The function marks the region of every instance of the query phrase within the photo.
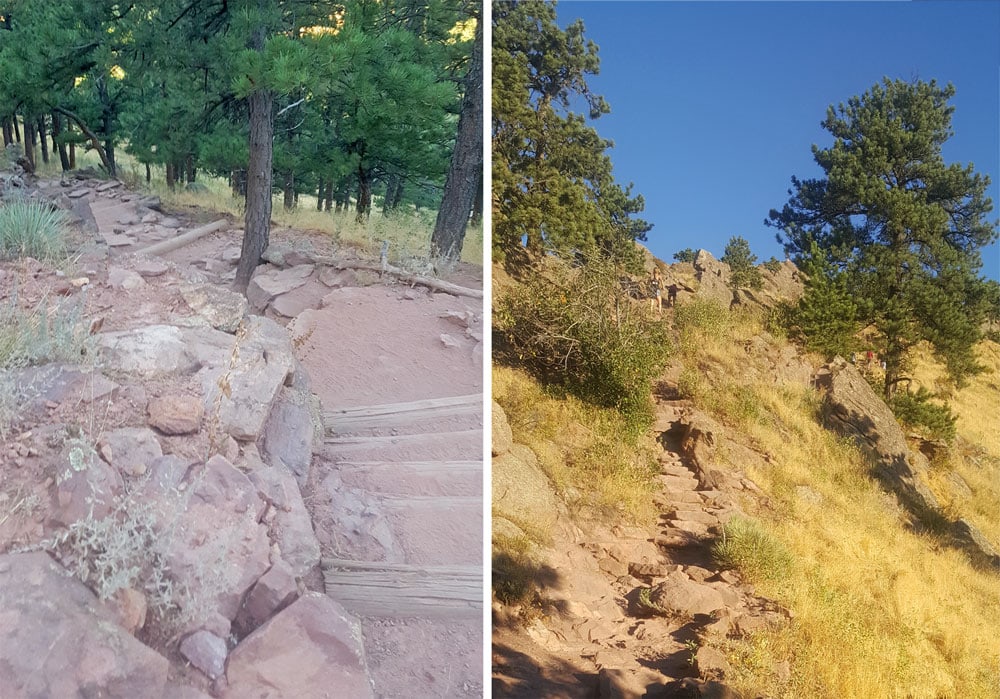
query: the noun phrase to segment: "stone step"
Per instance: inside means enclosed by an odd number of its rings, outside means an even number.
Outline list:
[[[396,461],[400,462],[423,461],[458,461],[479,459],[482,454],[482,429],[470,429],[457,431],[421,434],[382,436],[327,437],[322,450],[336,461]]]
[[[372,498],[379,501],[396,539],[405,551],[407,563],[418,565],[482,565],[483,547],[483,497],[433,497],[417,496],[401,497],[377,495]]]
[[[322,562],[326,593],[355,614],[373,617],[481,617],[483,601],[483,570],[477,566],[421,566],[380,562],[353,561],[326,557]]]
[[[692,491],[697,489],[699,485],[698,479],[691,475],[687,476],[658,475],[657,478],[668,491]]]
[[[701,509],[688,509],[677,508],[663,516],[670,521],[678,521],[699,522],[708,525],[716,525],[720,523],[717,516]]]
[[[679,462],[675,464],[667,464],[661,465],[660,474],[666,476],[671,476],[679,478],[696,478],[691,470]]]
[[[341,462],[336,465],[345,484],[388,495],[409,496],[468,496],[481,497],[483,492],[483,470],[481,461],[440,461],[395,463],[389,462],[374,461],[370,462]]]
[[[674,531],[679,531],[687,533],[706,539],[711,537],[711,525],[699,521],[679,520],[670,520],[667,524],[668,528],[664,530],[664,533],[671,533]]]
[[[324,418],[327,432],[330,436],[374,428],[382,429],[404,425],[419,419],[439,418],[457,415],[483,415],[483,393],[446,397],[379,405],[364,406],[324,412]]]

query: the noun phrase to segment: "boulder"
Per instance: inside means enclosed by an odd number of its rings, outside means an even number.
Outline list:
[[[114,467],[120,474],[131,476],[140,476],[146,473],[154,460],[162,456],[162,449],[154,432],[147,428],[128,428],[113,429],[103,433],[96,447],[102,458]]]
[[[684,572],[674,571],[668,573],[664,581],[652,587],[649,597],[652,604],[665,611],[690,617],[700,614],[710,614],[715,611],[738,603],[739,597],[735,591],[722,585],[717,586],[693,581]]]
[[[512,431],[508,420],[504,410],[496,401],[492,401],[492,456],[495,457],[509,452],[513,446],[513,440]]]
[[[126,331],[102,333],[97,336],[98,354],[99,360],[106,366],[112,367],[117,371],[149,377],[154,377],[188,372],[196,368],[185,350],[185,343],[180,329],[174,326],[162,325],[153,325]]]
[[[132,699],[136,697],[160,697],[165,688],[169,666],[166,659],[141,643],[118,625],[113,615],[84,584],[72,578],[44,552],[0,555],[0,626],[3,630],[3,641],[0,645],[0,686],[5,697],[105,697],[109,699]]]
[[[200,430],[205,408],[200,398],[188,395],[178,394],[168,394],[151,400],[148,405],[149,424],[160,431],[167,435],[183,435],[196,433]]]
[[[199,372],[206,410],[211,419],[217,419],[222,430],[240,441],[255,442],[262,436],[266,422],[281,388],[292,376],[296,364],[289,339],[283,328],[268,318],[253,316],[246,319],[244,326],[245,332],[236,341],[238,352],[229,351],[223,355],[224,361],[220,362],[218,356]]]
[[[235,626],[245,634],[252,631],[296,600],[299,594],[295,576],[290,566],[279,558],[257,582],[247,595],[235,621]]]
[[[695,272],[695,277],[699,283],[695,293],[696,297],[714,302],[727,308],[731,305],[733,298],[733,293],[729,285],[730,279],[730,270],[729,265],[717,260],[706,250],[699,250],[693,264]]]
[[[280,270],[273,269],[261,271],[255,274],[250,283],[247,290],[247,299],[250,305],[255,311],[262,312],[275,297],[288,292],[305,284],[314,271],[315,265],[307,264]]]
[[[108,279],[107,283],[110,288],[131,291],[141,288],[146,285],[143,277],[135,271],[124,269],[119,267],[111,266],[108,271]]]
[[[289,387],[282,387],[269,415],[263,431],[263,455],[270,464],[279,460],[293,473],[300,486],[304,486],[308,479],[313,453],[313,443],[315,428],[308,392]]]
[[[225,662],[227,655],[227,646],[225,640],[206,630],[199,630],[187,636],[181,641],[179,650],[183,657],[213,680],[221,676],[225,670]]]
[[[826,427],[839,434],[852,438],[874,463],[875,473],[894,493],[912,509],[919,512],[940,511],[939,503],[922,479],[929,466],[926,457],[910,450],[902,430],[888,406],[874,391],[855,366],[838,357],[817,372],[814,384],[825,392],[823,407],[823,422]]]
[[[88,517],[100,520],[107,516],[114,508],[115,497],[123,491],[124,483],[119,473],[100,458],[87,446],[68,445],[63,451],[65,457],[60,460],[65,466],[63,472],[58,474],[52,493],[52,500],[48,518],[49,525],[66,526]]]
[[[262,466],[251,472],[250,477],[262,499],[275,509],[275,538],[282,556],[296,577],[305,577],[320,561],[320,546],[312,525],[312,521],[294,477],[289,470],[276,463],[275,467]]]
[[[234,334],[250,310],[246,298],[240,294],[219,286],[210,284],[185,284],[180,289],[181,294],[190,308],[194,311],[213,328],[227,333]]]
[[[492,506],[496,514],[514,521],[531,522],[543,530],[555,523],[558,511],[556,496],[547,477],[538,465],[537,458],[530,448],[522,445],[514,445],[509,452],[493,458],[492,466],[493,499]]]
[[[375,697],[365,658],[360,625],[340,605],[325,595],[310,592],[296,601],[242,641],[230,654],[226,672],[228,687],[222,694],[222,699],[244,699],[248,697],[308,697],[339,696],[360,699]]]

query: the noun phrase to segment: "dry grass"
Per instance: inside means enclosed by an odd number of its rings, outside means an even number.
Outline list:
[[[747,444],[772,456],[772,464],[751,469],[748,475],[765,491],[770,503],[755,513],[765,531],[792,555],[785,576],[759,580],[757,590],[795,611],[795,620],[788,628],[729,643],[727,650],[735,669],[734,684],[752,696],[764,691],[771,697],[992,697],[1000,695],[1000,604],[1000,576],[973,568],[963,554],[907,528],[895,503],[868,475],[868,466],[855,448],[822,429],[816,420],[817,395],[807,386],[777,383],[761,371],[760,362],[742,351],[741,340],[754,330],[753,318],[739,317],[723,332],[698,333],[687,361],[700,363],[701,404],[743,434]],[[985,386],[972,385],[967,404],[960,394],[952,403],[960,411],[959,434],[986,436],[983,421],[996,414],[997,398]],[[780,659],[791,660],[791,674],[785,679],[774,669]],[[977,399],[983,402],[979,418],[965,414]],[[995,498],[990,518],[996,527]],[[993,454],[997,443],[981,447]]]
[[[513,432],[514,440],[531,448],[538,457],[539,464],[562,499],[579,514],[615,521],[625,520],[647,522],[656,517],[651,501],[652,478],[656,473],[656,445],[651,436],[644,436],[637,442],[626,438],[628,426],[617,410],[594,407],[570,396],[554,397],[526,373],[512,368],[495,366],[493,370],[493,397],[505,410]]]

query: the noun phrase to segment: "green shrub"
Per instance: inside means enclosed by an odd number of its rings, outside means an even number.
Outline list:
[[[697,256],[697,251],[691,248],[687,248],[675,253],[672,257],[677,261],[683,263],[693,263]]]
[[[935,395],[925,388],[920,387],[917,393],[899,392],[893,395],[889,402],[890,407],[899,421],[908,427],[920,430],[928,437],[951,443],[956,435],[956,416],[947,403],[942,404],[931,402]]]
[[[703,337],[715,340],[722,339],[730,326],[731,320],[728,309],[717,303],[706,299],[695,298],[676,307],[674,321],[680,336],[681,347],[685,354],[698,352]]]
[[[767,270],[775,274],[779,272],[783,264],[777,258],[772,256],[771,258],[763,263],[762,264]]]
[[[66,230],[67,218],[64,212],[52,209],[48,204],[20,199],[15,199],[0,206],[0,259],[10,259],[29,256],[39,259],[51,260],[60,258],[66,255]]]
[[[578,268],[550,260],[545,273],[536,273],[529,281],[513,288],[498,299],[494,314],[494,358],[501,363],[523,367],[544,384],[560,386],[583,400],[598,406],[616,408],[637,432],[643,431],[651,421],[650,384],[664,366],[671,351],[666,326],[650,315],[645,304],[637,304],[628,298],[612,266],[594,261]]]
[[[749,581],[779,580],[787,576],[792,562],[791,553],[767,532],[759,521],[737,516],[725,524],[721,538],[713,544],[713,554],[721,566],[738,569]]]
[[[720,261],[728,264],[731,270],[730,286],[734,289],[748,288],[753,289],[760,289],[763,285],[762,275],[756,265],[756,256],[752,254],[748,241],[740,236],[734,236],[730,240],[725,249]]]

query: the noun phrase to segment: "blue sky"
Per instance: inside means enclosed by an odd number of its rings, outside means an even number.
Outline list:
[[[601,74],[588,78],[588,86],[609,101],[612,112],[591,123],[601,136],[616,143],[610,153],[619,182],[632,182],[647,204],[643,217],[654,224],[647,245],[656,256],[670,263],[674,252],[684,248],[705,248],[719,257],[731,235],[743,235],[760,260],[784,257],[773,230],[762,225],[770,210],[787,202],[791,176],[816,177],[823,174],[812,159],[811,145],[829,146],[833,139],[820,125],[829,107],[861,94],[883,78],[935,80],[955,84],[953,136],[942,148],[946,162],[974,163],[976,170],[991,177],[992,221],[1000,217],[1000,5],[996,1],[838,2],[625,2],[564,0],[556,6],[561,26],[583,18],[587,36],[600,46]],[[984,275],[1000,279],[1000,244],[984,250]]]

